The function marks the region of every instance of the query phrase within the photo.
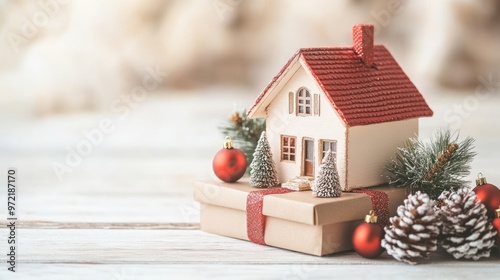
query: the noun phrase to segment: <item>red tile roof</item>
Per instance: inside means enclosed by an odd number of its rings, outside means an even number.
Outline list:
[[[365,64],[351,47],[333,47],[300,49],[274,78],[259,96],[253,106],[249,110],[250,114],[296,57],[301,55],[305,64],[327,96],[329,100],[347,126],[354,126],[396,121],[434,115],[422,96],[392,56],[384,46],[378,45],[373,48],[373,63],[371,67]]]

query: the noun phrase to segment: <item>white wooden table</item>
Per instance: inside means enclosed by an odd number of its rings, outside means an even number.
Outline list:
[[[199,231],[199,207],[192,200],[193,181],[212,178],[211,159],[220,146],[223,138],[216,127],[236,109],[248,108],[256,93],[242,90],[226,90],[227,94],[219,94],[219,88],[207,92],[172,95],[151,95],[123,121],[116,121],[116,128],[76,167],[59,182],[51,166],[55,160],[63,163],[67,154],[66,147],[74,147],[83,137],[82,130],[93,129],[102,118],[116,119],[116,115],[107,112],[58,115],[42,118],[27,116],[13,118],[5,112],[0,114],[0,128],[4,135],[0,141],[0,173],[12,166],[18,169],[18,253],[17,273],[7,272],[6,257],[7,241],[5,191],[0,192],[1,219],[0,240],[0,279],[183,279],[187,278],[248,279],[340,279],[347,278],[406,279],[451,278],[497,279],[500,275],[500,256],[476,262],[456,261],[441,252],[434,253],[426,264],[410,266],[395,261],[385,253],[379,259],[367,260],[350,251],[325,257],[316,257],[209,234]],[[492,183],[500,184],[500,153],[497,148],[500,141],[500,97],[490,97],[462,121],[461,134],[476,137],[478,155],[473,165],[472,173],[483,172]],[[433,94],[426,93],[426,97],[435,112],[435,117],[421,121],[421,137],[428,137],[432,131],[445,123],[444,114],[455,105],[464,103],[464,95],[447,93]]]

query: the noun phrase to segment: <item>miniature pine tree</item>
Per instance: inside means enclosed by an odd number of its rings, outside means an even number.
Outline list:
[[[340,185],[339,181],[339,177],[336,165],[334,155],[330,149],[323,160],[322,164],[320,168],[318,177],[314,185],[313,191],[313,195],[320,197],[337,197],[341,195]]]
[[[280,183],[277,178],[277,174],[271,152],[269,143],[266,136],[265,132],[262,132],[256,148],[254,153],[252,162],[250,165],[251,169],[250,176],[250,185],[254,187],[263,188],[267,188],[276,186]]]

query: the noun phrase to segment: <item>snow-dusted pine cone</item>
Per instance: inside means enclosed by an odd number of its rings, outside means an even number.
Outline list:
[[[392,256],[396,259],[411,264],[417,264],[420,258],[428,258],[428,253],[437,250],[437,238],[439,234],[439,229],[440,223],[438,215],[434,210],[434,203],[426,193],[417,192],[413,195],[410,194],[404,201],[404,205],[399,206],[397,210],[398,215],[390,219],[390,225],[384,228],[386,233],[381,245],[386,249],[388,254]]]
[[[476,194],[471,190],[467,188],[462,188],[455,192],[445,191],[439,196],[439,214],[442,221],[442,247],[457,260],[463,258],[477,260],[483,257],[489,257],[491,249],[495,242],[496,232],[491,224],[488,220],[486,208],[482,203],[476,200]]]

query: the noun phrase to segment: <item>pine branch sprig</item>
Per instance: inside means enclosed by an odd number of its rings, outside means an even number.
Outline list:
[[[246,109],[242,111],[233,113],[227,123],[219,127],[224,136],[230,136],[238,149],[240,149],[245,155],[247,159],[247,167],[248,167],[253,160],[253,155],[262,132],[266,129],[265,119],[252,119],[248,117]],[[247,168],[247,175],[249,175],[250,169],[251,168]]]
[[[424,181],[428,182],[430,180],[435,176],[437,172],[443,168],[445,164],[450,161],[449,160],[450,156],[458,149],[458,144],[454,143],[453,144],[449,144],[447,150],[439,157],[438,162],[434,165],[429,173],[425,176]]]
[[[468,137],[461,142],[458,142],[459,132],[452,133],[448,130],[441,130],[436,135],[430,139],[430,143],[426,144],[418,139],[413,138],[408,140],[403,147],[399,149],[393,160],[385,167],[388,172],[389,183],[401,187],[407,188],[413,193],[419,190],[427,194],[433,199],[437,199],[444,190],[457,189],[467,186],[468,182],[463,179],[470,173],[470,164],[476,154],[473,150],[474,138]]]

